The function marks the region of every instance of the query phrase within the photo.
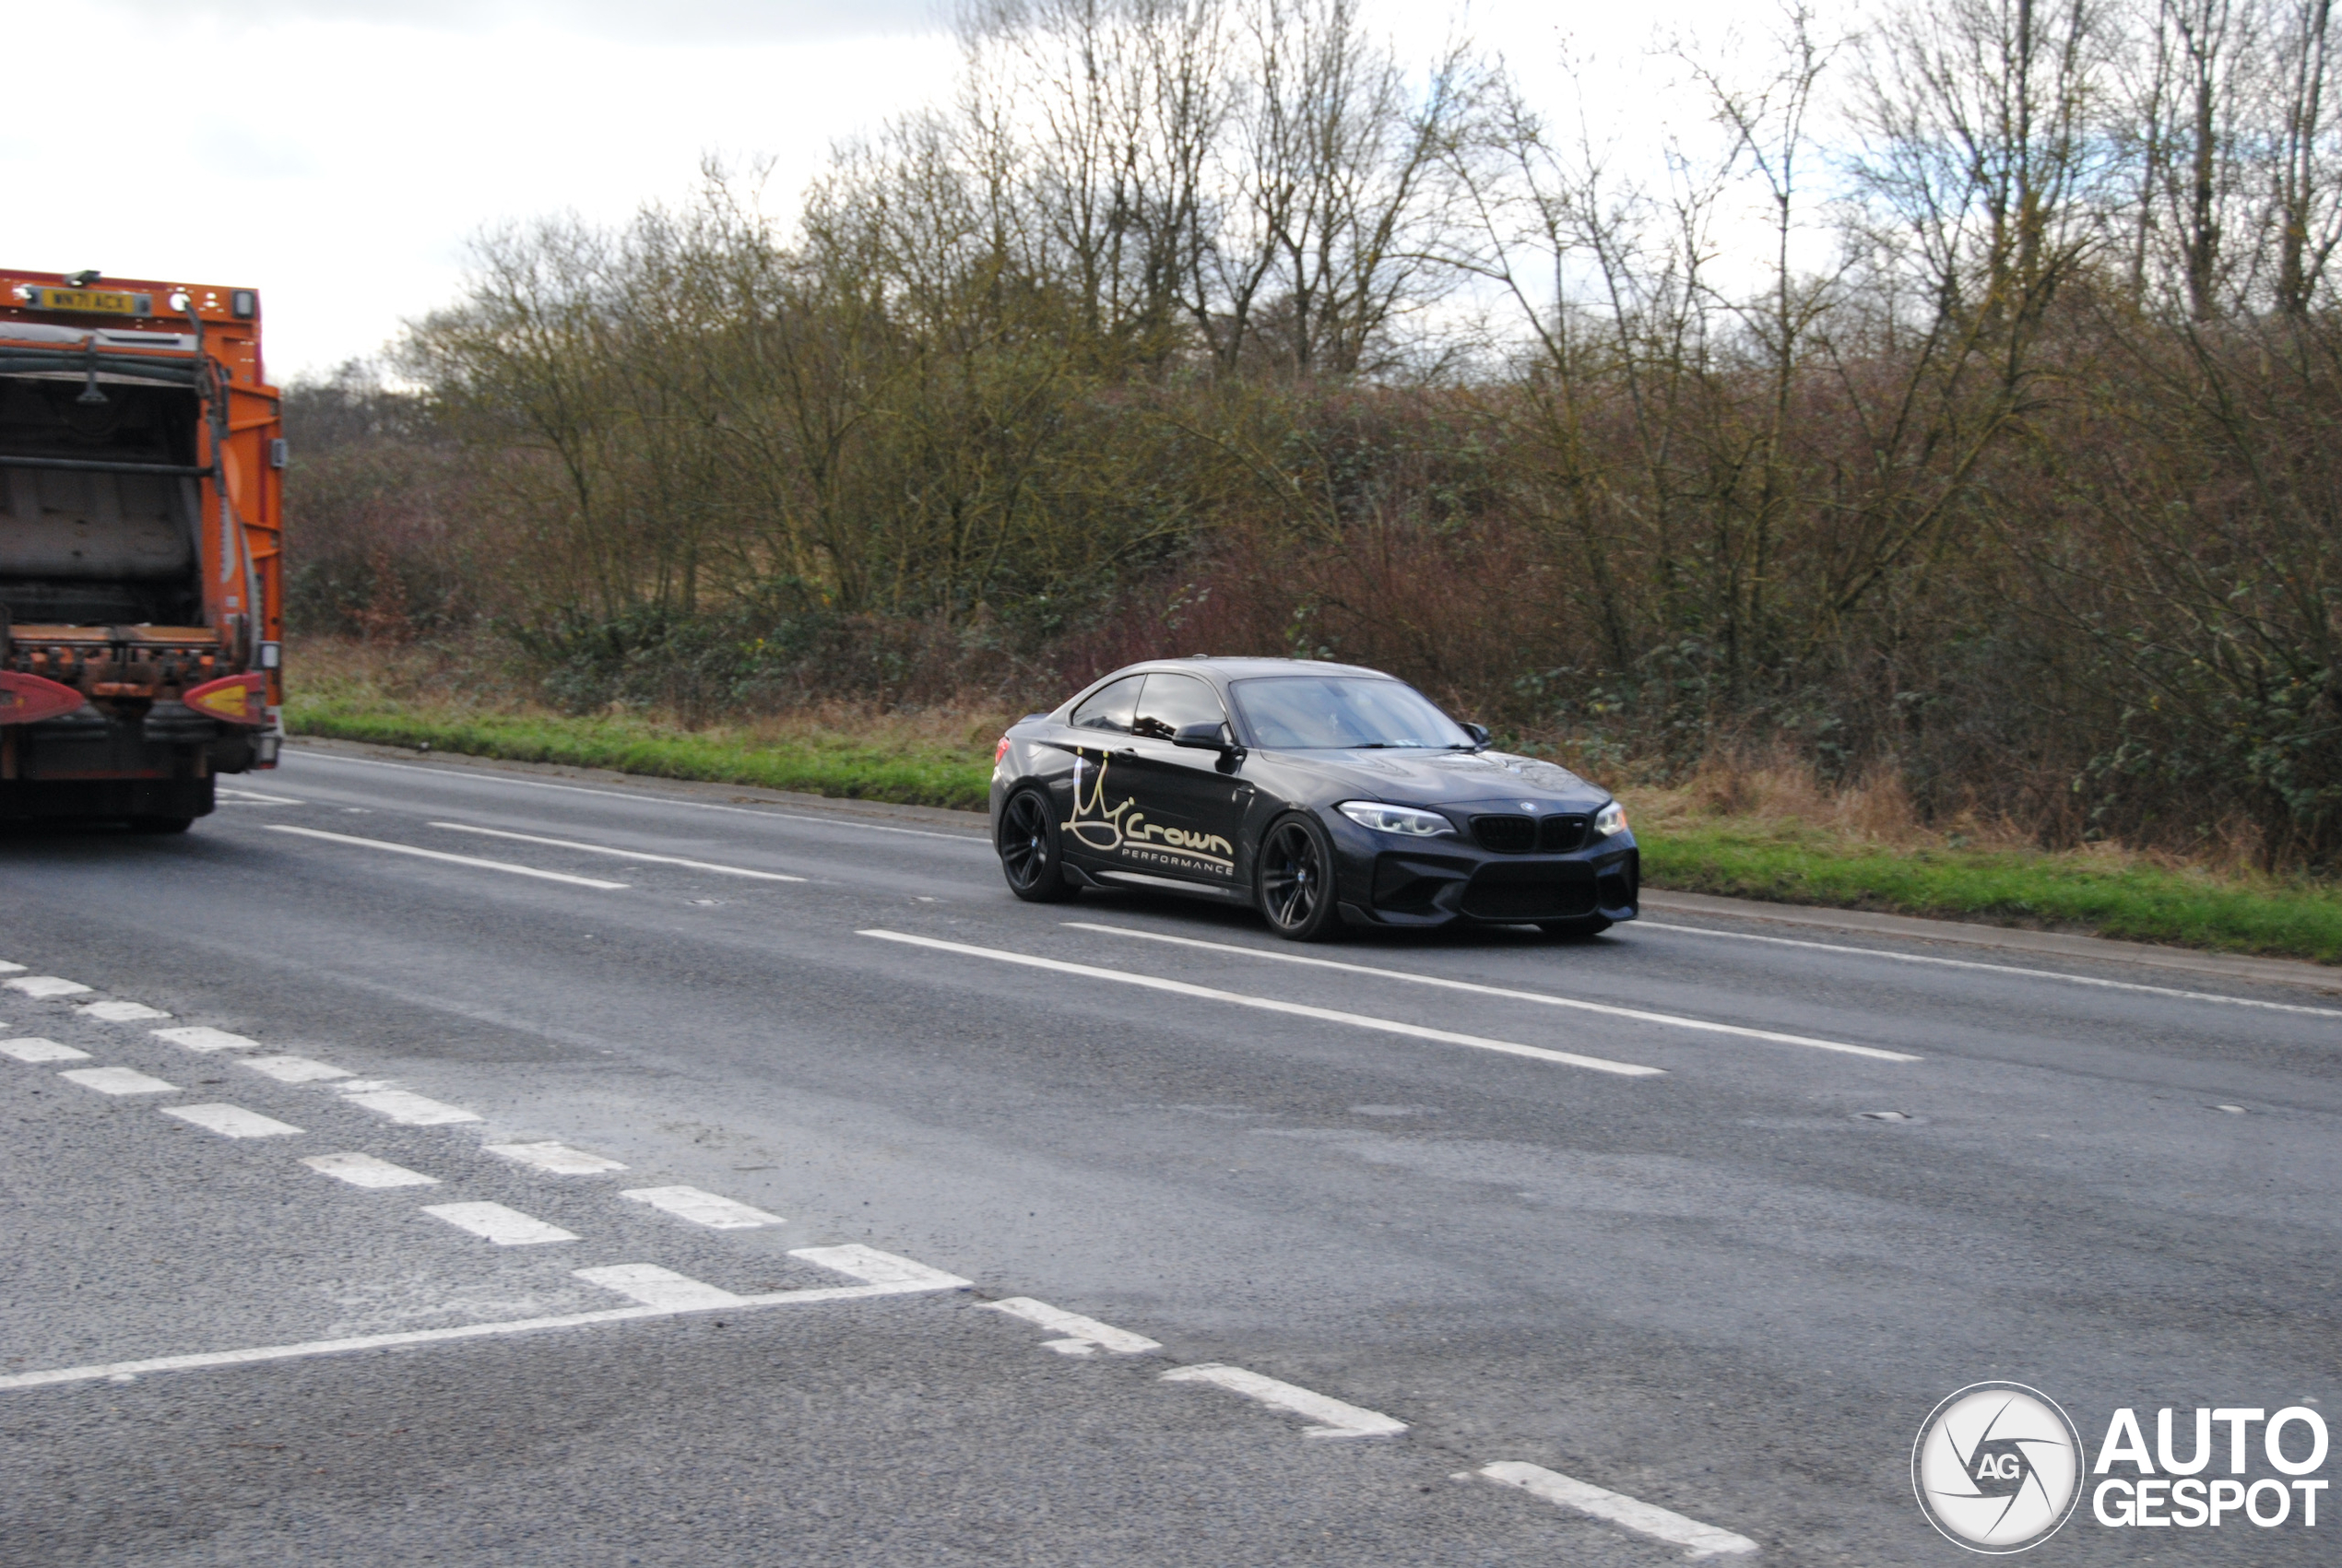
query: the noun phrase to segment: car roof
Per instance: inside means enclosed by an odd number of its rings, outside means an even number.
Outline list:
[[[1118,669],[1100,680],[1143,673],[1201,673],[1223,681],[1279,675],[1321,675],[1384,679],[1397,679],[1386,672],[1366,667],[1314,660],[1234,656],[1190,656],[1180,658],[1142,661]]]

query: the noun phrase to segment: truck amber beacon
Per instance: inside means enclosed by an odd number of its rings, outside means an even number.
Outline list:
[[[217,775],[274,767],[280,740],[281,480],[286,459],[278,392],[264,380],[258,294],[250,289],[0,269],[0,819],[110,819],[149,831],[179,831],[212,809]]]

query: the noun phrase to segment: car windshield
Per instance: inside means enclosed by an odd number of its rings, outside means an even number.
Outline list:
[[[1257,745],[1266,748],[1307,749],[1470,749],[1474,743],[1459,726],[1413,689],[1395,680],[1315,676],[1259,678],[1236,682],[1231,689]]]

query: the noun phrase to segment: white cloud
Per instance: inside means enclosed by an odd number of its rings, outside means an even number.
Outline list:
[[[279,380],[376,350],[399,324],[451,300],[458,286],[465,238],[486,226],[567,209],[601,222],[622,221],[642,203],[687,194],[704,155],[775,160],[768,191],[787,203],[822,166],[834,142],[949,90],[959,53],[941,22],[944,0],[694,0],[657,6],[634,0],[86,0],[72,12],[95,38],[136,37],[139,46],[12,77],[8,136],[0,139],[6,265],[254,287],[263,293],[271,372]],[[1700,116],[1692,99],[1662,90],[1669,73],[1645,53],[1650,14],[1560,14],[1545,0],[1480,0],[1468,22],[1481,46],[1501,50],[1555,114],[1574,116],[1576,88],[1554,66],[1570,36],[1603,57],[1586,85],[1597,127],[1650,154],[1662,119]],[[1452,30],[1444,7],[1382,0],[1406,53],[1427,55]],[[1768,24],[1715,0],[1679,0],[1665,20],[1712,36],[1729,16]]]
[[[355,23],[411,28],[460,36],[491,33],[518,25],[578,36],[672,44],[681,42],[727,45],[939,31],[946,18],[941,0],[701,0],[683,6],[645,4],[641,0],[236,0],[236,4],[187,4],[181,0],[115,0],[115,7],[153,23],[168,25],[195,20],[271,27],[290,22]]]
[[[466,237],[497,222],[570,208],[599,221],[621,221],[644,202],[685,195],[704,155],[775,160],[769,190],[787,200],[824,163],[833,142],[947,88],[958,54],[946,34],[892,36],[836,26],[825,36],[775,36],[721,45],[521,22],[464,30],[362,19],[391,6],[345,0],[263,0],[231,20],[133,1],[154,18],[137,20],[143,47],[109,58],[98,75],[80,69],[21,73],[11,87],[12,135],[0,140],[0,187],[7,190],[6,265],[254,287],[262,290],[270,374],[279,380],[376,350],[398,326],[455,295]],[[101,32],[134,24],[123,12],[92,4],[76,11]]]

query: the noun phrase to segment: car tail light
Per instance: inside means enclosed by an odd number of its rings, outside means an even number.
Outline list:
[[[997,767],[1005,756],[1011,743],[1008,735],[1004,734],[997,745],[994,761]]]

